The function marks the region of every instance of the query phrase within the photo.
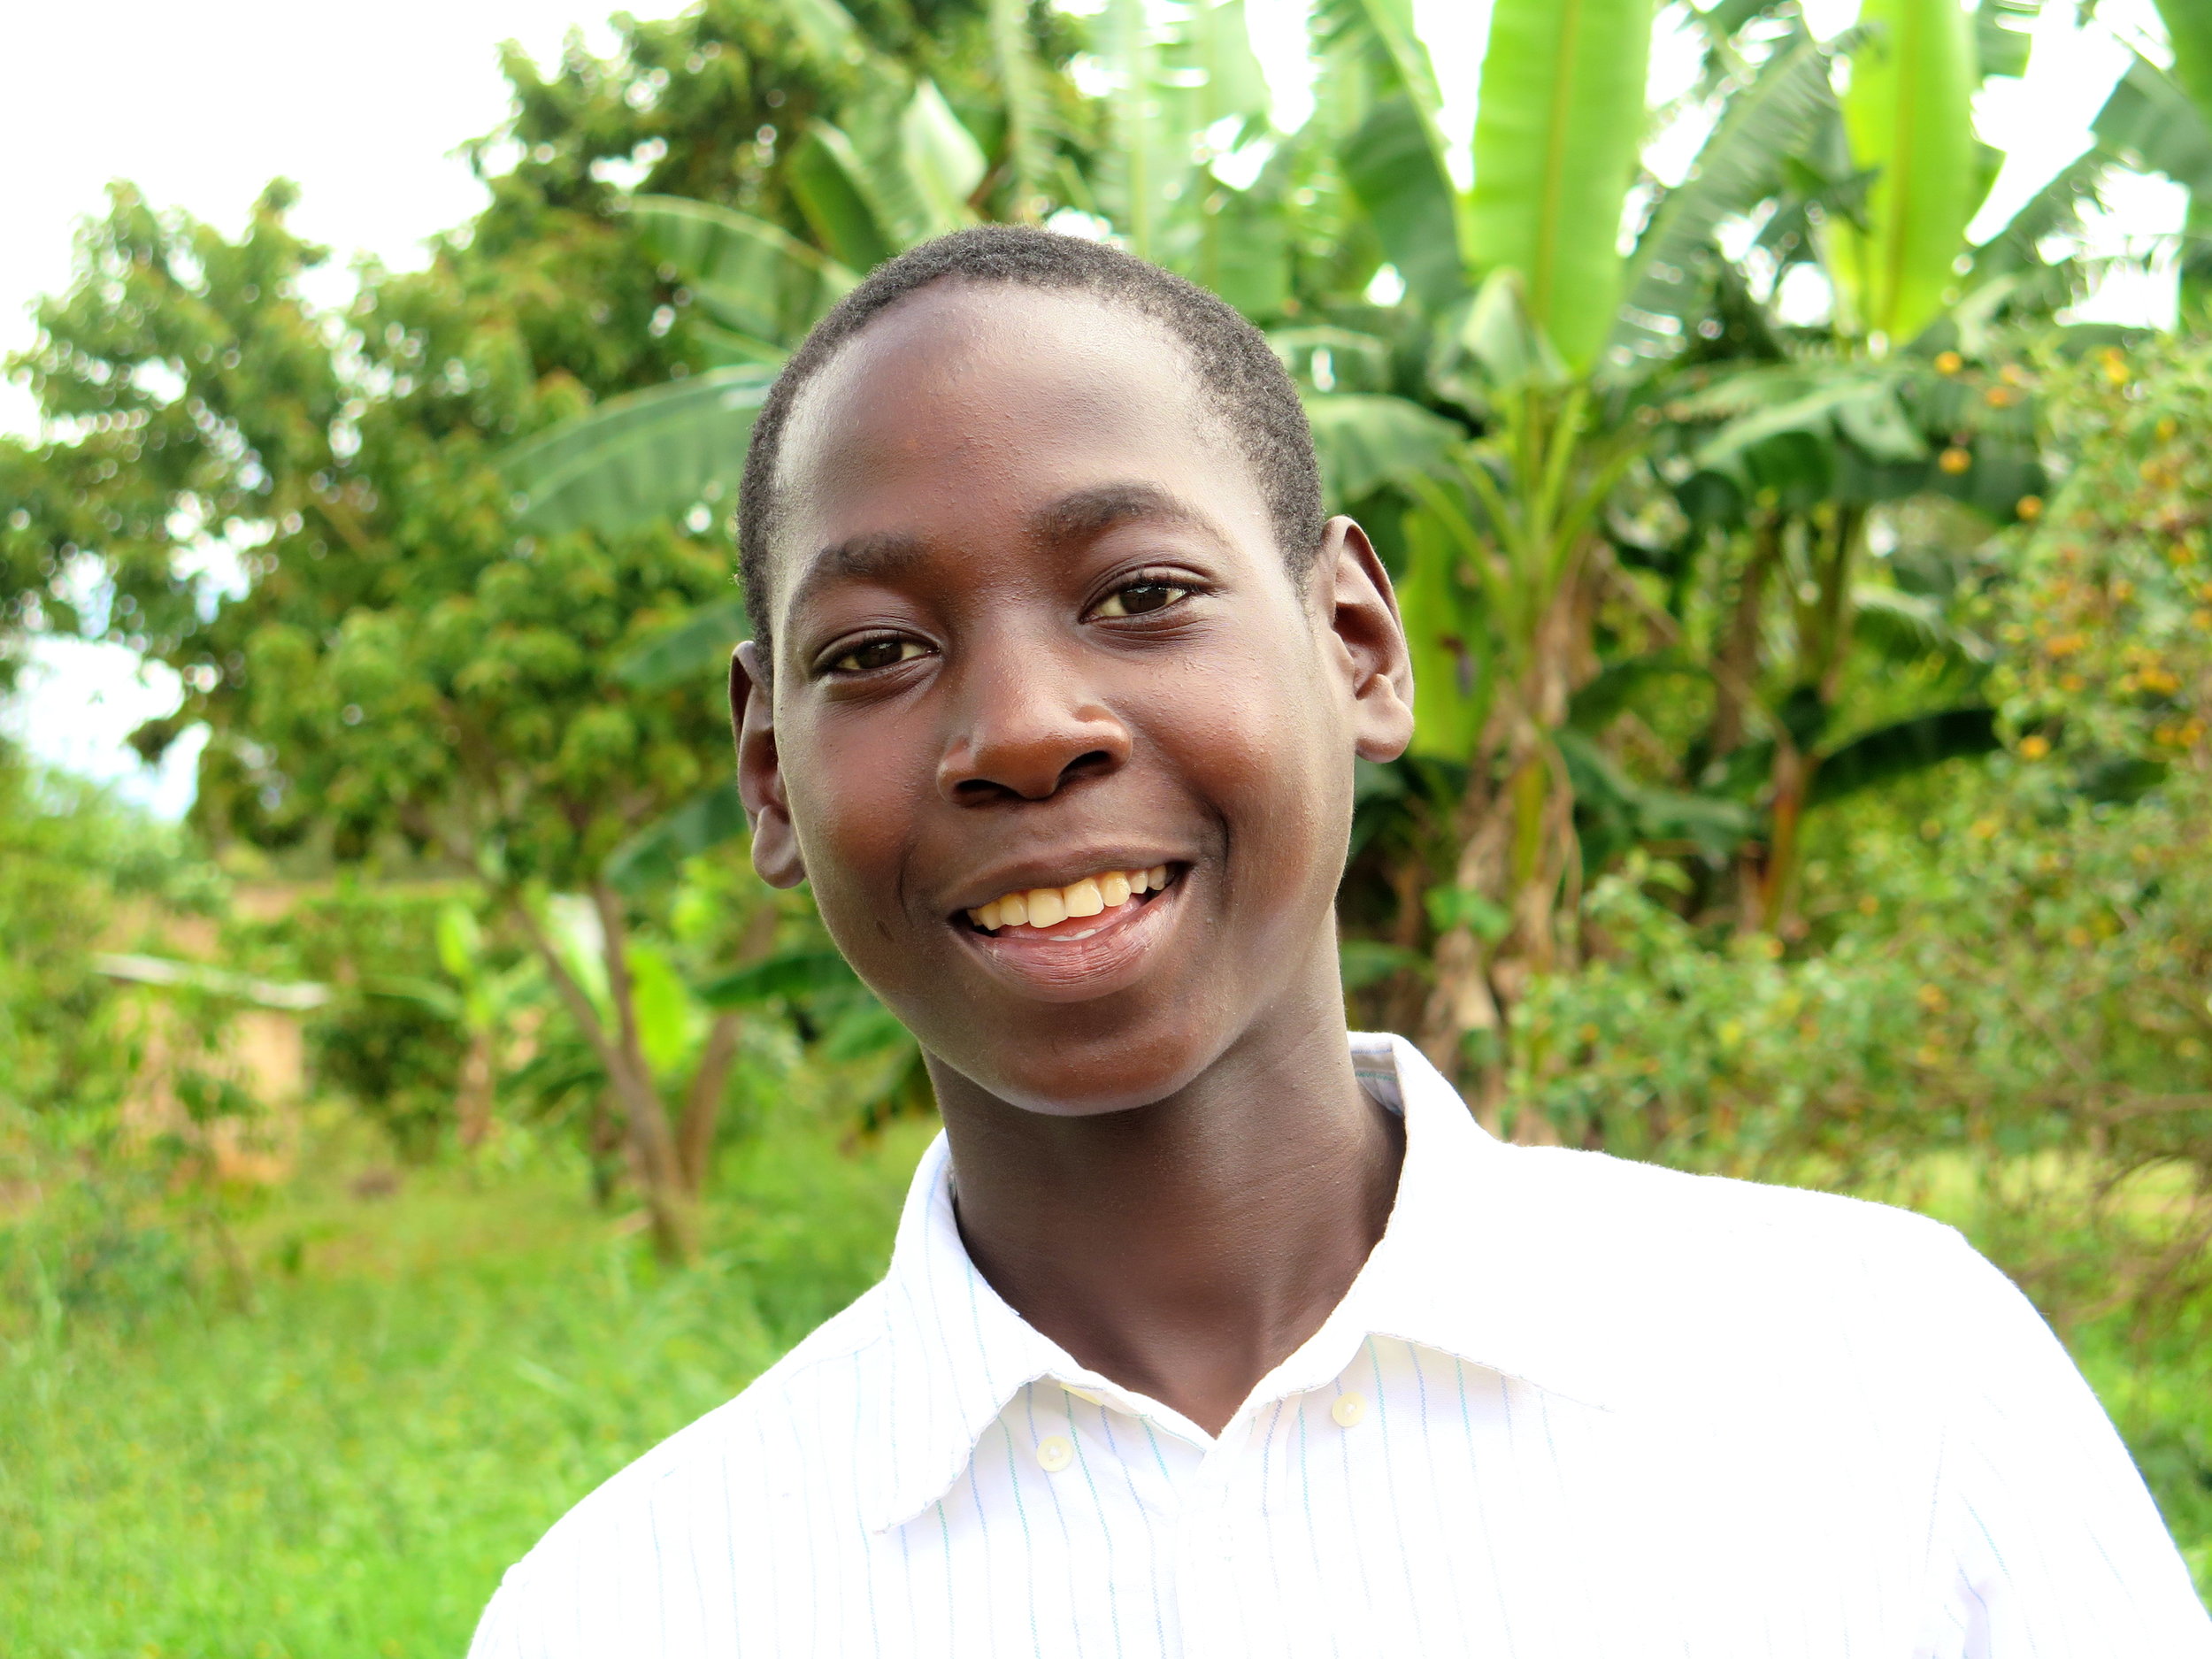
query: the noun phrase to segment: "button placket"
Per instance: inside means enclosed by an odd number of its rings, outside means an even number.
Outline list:
[[[1198,1471],[1187,1487],[1176,1532],[1176,1566],[1183,1650],[1187,1655],[1228,1655],[1243,1651],[1242,1635],[1236,1628],[1231,1585],[1233,1539],[1229,1510],[1255,1425],[1248,1411],[1232,1420],[1207,1449]]]

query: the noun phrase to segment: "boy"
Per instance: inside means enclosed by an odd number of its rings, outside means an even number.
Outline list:
[[[1325,516],[1294,390],[1259,336],[1217,300],[1110,248],[1000,227],[964,232],[895,259],[843,300],[790,362],[756,426],[741,501],[742,571],[757,632],[732,671],[741,777],[763,876],[811,889],[840,949],[923,1044],[946,1129],[917,1172],[887,1279],[744,1392],[587,1498],[508,1576],[479,1630],[477,1659],[630,1655],[2179,1655],[2212,1654],[2212,1632],[2123,1448],[2051,1335],[2016,1292],[1949,1231],[1895,1210],[1492,1141],[1407,1043],[1346,1033],[1332,905],[1348,847],[1354,757],[1393,757],[1410,739],[1411,676],[1387,576],[1356,525]]]

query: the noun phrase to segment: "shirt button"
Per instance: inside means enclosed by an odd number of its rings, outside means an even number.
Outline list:
[[[1356,1426],[1363,1420],[1367,1408],[1367,1402],[1363,1395],[1355,1391],[1348,1391],[1339,1395],[1332,1404],[1330,1415],[1340,1427],[1348,1429]]]
[[[1039,1464],[1047,1473],[1057,1473],[1069,1466],[1075,1457],[1071,1442],[1064,1436],[1056,1434],[1046,1437],[1038,1443],[1035,1452]]]

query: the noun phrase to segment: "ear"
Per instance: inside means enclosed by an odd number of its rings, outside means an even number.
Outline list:
[[[1314,567],[1314,599],[1332,634],[1340,669],[1349,680],[1357,755],[1371,761],[1388,761],[1402,754],[1412,741],[1414,687],[1409,649],[1391,579],[1364,531],[1349,518],[1340,516],[1328,521]]]
[[[751,855],[756,870],[772,887],[794,887],[805,879],[805,871],[791,818],[774,729],[772,697],[764,662],[756,641],[741,643],[731,658],[729,687],[739,787],[751,830]]]

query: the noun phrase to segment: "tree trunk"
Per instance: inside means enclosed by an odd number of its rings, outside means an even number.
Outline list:
[[[1816,759],[1801,753],[1794,745],[1783,741],[1776,752],[1767,849],[1755,891],[1760,928],[1770,933],[1782,935],[1793,930],[1801,825]]]
[[[1758,928],[1781,937],[1800,932],[1796,907],[1802,820],[1826,741],[1829,713],[1838,698],[1847,664],[1853,621],[1852,585],[1867,523],[1864,508],[1846,504],[1835,507],[1828,521],[1826,542],[1813,561],[1816,589],[1812,601],[1796,605],[1799,684],[1811,695],[1814,715],[1778,737],[1771,777],[1767,845],[1755,891]]]
[[[1784,513],[1762,512],[1754,522],[1752,551],[1744,566],[1721,649],[1714,659],[1716,703],[1706,746],[1709,765],[1717,764],[1742,746],[1747,735],[1747,719],[1760,671],[1763,614],[1768,581],[1782,558],[1787,519]],[[1747,843],[1738,849],[1734,863],[1734,901],[1739,934],[1755,933],[1763,924],[1763,887],[1770,849]]]
[[[471,1031],[469,1047],[462,1064],[456,1102],[459,1141],[465,1150],[473,1151],[485,1139],[489,1130],[495,1097],[494,1034],[488,1027]]]
[[[1753,548],[1740,579],[1736,599],[1715,668],[1716,702],[1707,747],[1710,758],[1717,760],[1742,746],[1749,697],[1760,669],[1760,641],[1766,584],[1781,555],[1784,518],[1780,513],[1762,513],[1755,525]]]
[[[1490,981],[1492,942],[1479,933],[1471,917],[1455,917],[1438,939],[1433,956],[1433,981],[1419,1033],[1419,1047],[1439,1071],[1469,1093],[1475,1115],[1494,1134],[1500,1128],[1505,1093],[1503,1012]],[[1454,880],[1456,890],[1488,898],[1504,887],[1508,818],[1489,808],[1487,783],[1471,779],[1470,787]],[[1467,1077],[1466,1037],[1481,1033],[1485,1039],[1474,1077]]]
[[[600,1062],[606,1077],[607,1090],[622,1119],[633,1168],[648,1210],[657,1251],[665,1262],[679,1263],[694,1259],[699,1245],[695,1206],[681,1179],[674,1135],[639,1043],[634,992],[626,961],[626,932],[618,896],[603,883],[595,883],[592,895],[603,932],[603,956],[618,1028],[611,1033],[519,891],[509,894],[510,904],[568,1010]]]
[[[604,880],[595,880],[591,892],[603,934],[603,957],[617,1020],[614,1048],[616,1092],[624,1110],[657,1250],[664,1261],[685,1262],[695,1258],[699,1246],[695,1195],[684,1179],[676,1139],[642,1049],[637,1024],[634,989],[627,964],[626,923],[619,896]]]
[[[611,1206],[618,1181],[618,1155],[622,1151],[624,1143],[619,1124],[619,1111],[612,1105],[611,1089],[603,1087],[594,1093],[587,1128],[587,1141],[594,1207],[603,1211]]]
[[[1573,795],[1552,736],[1564,723],[1590,611],[1578,570],[1571,570],[1537,626],[1519,683],[1506,692],[1474,759],[1459,818],[1459,853],[1452,881],[1462,904],[1437,940],[1432,988],[1419,1032],[1419,1045],[1433,1064],[1463,1087],[1479,1120],[1494,1133],[1502,1129],[1509,1078],[1511,1012],[1534,977],[1554,967],[1558,955],[1558,908],[1562,887],[1575,864]],[[1514,1139],[1544,1144],[1556,1141],[1548,1121],[1526,1113],[1514,1125]],[[1464,1040],[1472,1033],[1488,1033],[1471,1073]]]
[[[687,1193],[695,1202],[703,1192],[713,1148],[716,1125],[722,1095],[736,1056],[742,1027],[741,1017],[734,1011],[724,1011],[714,1019],[688,1088],[677,1133],[677,1150],[680,1175]]]

